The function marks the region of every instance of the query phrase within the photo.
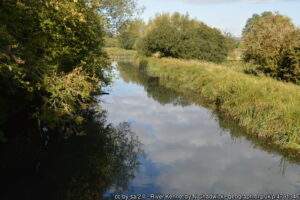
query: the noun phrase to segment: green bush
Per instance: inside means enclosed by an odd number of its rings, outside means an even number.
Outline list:
[[[228,48],[226,38],[219,30],[209,27],[203,23],[190,18],[188,15],[182,15],[178,13],[172,14],[162,14],[158,16],[148,24],[145,34],[141,41],[139,48],[144,55],[151,55],[157,53],[161,56],[165,57],[169,57],[189,59],[198,59],[215,62],[222,62],[227,58],[228,52]]]
[[[265,12],[260,15],[253,15],[253,17],[249,19],[243,32],[243,59],[248,62],[252,62],[260,66],[260,70],[269,75],[283,80],[296,82],[299,81],[300,72],[299,61],[299,38],[300,32],[296,28],[288,17],[280,15],[279,13]]]
[[[65,108],[80,107],[82,102],[87,103],[85,98],[90,93],[94,92],[91,87],[83,87],[91,84],[96,86],[107,81],[108,77],[102,72],[110,66],[107,63],[107,57],[103,50],[104,42],[103,38],[104,34],[103,20],[96,9],[92,8],[84,1],[69,1],[65,0],[57,1],[50,0],[40,1],[35,1],[31,0],[25,1],[9,0],[0,2],[0,104],[1,108],[0,119],[0,133],[8,138],[17,131],[17,135],[26,134],[21,132],[29,131],[32,135],[33,130],[28,130],[20,128],[20,132],[15,130],[15,120],[25,121],[24,125],[32,122],[38,130],[37,121],[42,121],[42,123],[48,125],[52,123],[45,117],[45,112],[58,113],[61,108],[56,106],[51,100],[58,101],[65,104]],[[68,120],[68,125],[76,123],[73,119],[77,118],[75,109],[65,109],[64,116],[56,117],[60,121]],[[75,73],[80,68],[82,73],[78,74],[78,79],[73,79],[80,81],[82,85],[66,84],[71,75]],[[60,99],[56,98],[55,87],[59,88]],[[76,90],[75,94],[70,96],[63,94]],[[55,83],[59,83],[63,86],[69,87],[60,87]],[[83,79],[79,77],[92,77]],[[65,128],[57,126],[52,128]]]
[[[120,29],[118,39],[121,47],[125,49],[130,50],[135,49],[136,47],[137,42],[141,37],[145,28],[145,24],[143,21],[139,20],[135,20],[124,24]]]

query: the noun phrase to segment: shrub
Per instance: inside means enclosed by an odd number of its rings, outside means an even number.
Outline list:
[[[287,47],[287,49],[284,53],[278,65],[277,74],[277,75],[280,79],[294,82],[299,84],[300,82],[300,30],[298,30],[292,34],[290,39],[293,40],[289,42],[291,45]]]
[[[60,96],[67,92],[75,90],[78,91],[72,100],[67,96],[65,101],[61,102],[67,104],[71,107],[75,106],[80,107],[80,102],[84,91],[80,85],[65,83],[71,77],[67,74],[74,74],[79,67],[86,77],[97,77],[98,82],[90,83],[97,86],[101,83],[107,82],[109,78],[103,71],[109,69],[106,53],[103,50],[104,43],[103,38],[105,34],[103,24],[103,20],[98,11],[92,8],[84,1],[69,1],[65,0],[59,1],[48,0],[42,1],[36,1],[30,0],[21,2],[14,0],[0,1],[0,94],[0,105],[2,109],[0,115],[0,132],[7,138],[11,139],[15,137],[26,135],[27,130],[32,138],[35,132],[39,131],[38,122],[42,120],[45,125],[51,124],[48,119],[42,117],[45,111],[55,113],[59,113],[59,108],[55,107],[50,104],[50,100],[56,96],[54,88],[58,82],[67,88],[61,87],[59,92]],[[24,127],[17,130],[15,124],[17,119],[24,122]],[[26,125],[32,123],[35,130],[26,128]],[[57,79],[59,74],[65,74],[66,78]],[[72,80],[82,81],[80,78]],[[64,120],[58,117],[57,120]],[[64,127],[54,127],[62,129]],[[44,106],[48,106],[45,110]]]
[[[145,26],[144,22],[140,20],[137,20],[133,21],[126,23],[121,27],[118,39],[120,44],[122,48],[130,50],[135,49],[137,41],[142,36]]]
[[[203,23],[190,18],[188,15],[182,15],[178,13],[166,14],[157,15],[155,19],[151,21],[148,25],[143,38],[141,41],[140,48],[143,54],[150,55],[157,53],[164,57],[169,57],[189,59],[198,59],[216,62],[221,62],[225,60],[228,54],[228,49],[226,39],[219,30],[209,27]]]
[[[250,61],[259,65],[261,70],[265,73],[283,80],[297,82],[300,76],[299,71],[299,32],[288,17],[280,15],[279,13],[265,12],[260,15],[253,15],[253,17],[248,20],[243,32],[243,59],[248,62]]]

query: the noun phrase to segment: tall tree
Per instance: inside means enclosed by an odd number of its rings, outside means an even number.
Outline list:
[[[140,38],[142,37],[146,27],[145,23],[141,20],[134,20],[124,24],[123,25],[120,29],[118,37],[121,47],[125,49],[132,49],[136,48],[137,43]]]
[[[103,17],[104,17],[106,30],[110,35],[116,34],[120,29],[123,24],[140,14],[143,10],[143,8],[139,7],[136,0],[90,0],[90,3],[95,10],[96,8]]]
[[[260,15],[253,15],[253,17],[249,19],[244,29],[242,41],[243,47],[243,57],[245,61],[251,61],[261,66],[264,72],[269,74],[272,76],[287,80],[295,81],[296,82],[300,75],[299,72],[299,64],[296,51],[297,53],[299,50],[299,43],[297,38],[299,38],[299,32],[289,18],[278,13],[265,12]]]
[[[228,52],[228,46],[224,35],[218,30],[208,26],[202,22],[192,19],[187,15],[183,15],[179,13],[170,14],[165,14],[157,15],[148,25],[141,44],[143,53],[150,55],[159,52],[161,56],[170,57],[190,59],[198,59],[216,62],[222,62],[227,58]]]
[[[83,0],[74,1],[62,0],[45,0],[41,1],[31,0],[8,0],[0,2],[0,68],[0,88],[1,96],[0,105],[3,109],[0,114],[1,132],[8,136],[11,131],[17,128],[14,124],[14,119],[24,115],[24,120],[36,124],[36,120],[42,121],[52,128],[75,124],[80,120],[80,107],[91,102],[90,93],[96,91],[99,83],[105,83],[107,79],[103,71],[108,68],[106,56],[102,49],[104,32],[102,17]],[[20,131],[14,131],[21,135],[26,133],[26,128],[20,127]]]

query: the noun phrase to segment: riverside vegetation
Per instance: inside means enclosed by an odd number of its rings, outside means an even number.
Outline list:
[[[235,38],[229,33],[223,33],[217,29],[208,26],[202,22],[192,19],[187,15],[182,15],[178,13],[171,14],[167,13],[158,15],[146,25],[135,21],[127,23],[130,28],[122,29],[121,33],[117,38],[121,47],[127,47],[124,49],[135,49],[142,55],[160,57],[169,57],[183,59],[197,59],[216,63],[227,62],[230,60],[243,60],[247,66],[252,65],[246,72],[256,75],[263,74],[282,81],[293,82],[299,85],[300,73],[300,30],[291,21],[291,19],[278,13],[268,12],[263,12],[261,15],[255,14],[247,21],[242,34],[242,38]],[[131,46],[127,45],[124,41],[130,41]],[[244,62],[241,67],[245,67]],[[124,40],[124,37],[129,39]]]
[[[230,136],[234,138],[246,138],[252,143],[254,148],[259,148],[267,152],[276,154],[283,155],[283,159],[286,159],[291,162],[295,163],[299,163],[300,159],[299,155],[287,149],[279,148],[275,145],[270,142],[266,141],[254,134],[244,134],[248,132],[237,123],[231,119],[227,117],[223,113],[218,110],[217,105],[212,102],[210,102],[202,96],[195,94],[195,90],[191,89],[178,89],[178,87],[175,87],[177,83],[171,80],[167,80],[165,81],[157,76],[155,72],[151,72],[149,65],[147,70],[142,67],[138,67],[137,63],[125,61],[120,61],[117,67],[123,80],[130,83],[135,83],[139,85],[142,85],[147,93],[148,97],[153,99],[159,103],[164,106],[169,106],[171,105],[176,106],[180,105],[180,107],[184,108],[195,105],[202,107],[210,108],[213,112],[214,116],[217,116],[218,122],[222,128],[226,130],[230,130]],[[193,119],[197,122],[198,118]],[[207,62],[202,64],[208,64]]]
[[[138,159],[142,152],[140,143],[126,122],[116,126],[109,124],[96,96],[103,93],[102,88],[110,84],[112,72],[107,52],[112,59],[122,59],[129,60],[134,57],[139,63],[140,68],[157,77],[164,86],[180,92],[187,91],[202,99],[229,119],[236,122],[250,133],[266,140],[282,149],[289,149],[299,152],[300,140],[300,116],[299,67],[300,57],[299,30],[288,18],[277,13],[266,12],[260,15],[254,15],[247,23],[241,40],[180,13],[158,15],[147,24],[134,17],[139,9],[135,0],[46,0],[42,1],[30,0],[0,0],[0,155],[0,199],[99,199],[112,185],[115,189],[126,188],[139,164]],[[246,63],[227,60],[238,48],[242,50],[242,58]],[[129,50],[118,49],[118,45]]]
[[[267,77],[257,77],[245,74],[229,69],[225,66],[202,62],[171,59],[167,59],[147,58],[149,73],[160,78],[163,85],[181,92],[189,91],[203,99],[215,109],[222,113],[225,117],[238,123],[238,125],[244,128],[249,132],[280,148],[294,150],[299,153],[300,143],[299,137],[300,125],[300,90],[299,86],[289,83],[282,83]]]
[[[115,33],[125,21],[131,17],[137,9],[135,0],[93,0],[89,1],[47,0],[43,1],[29,0],[0,0],[0,7],[0,118],[0,172],[1,182],[0,199],[99,199],[109,186],[126,187],[126,183],[131,179],[138,164],[137,157],[140,151],[139,142],[126,124],[115,127],[106,122],[105,112],[98,106],[96,95],[100,94],[103,87],[110,83],[110,64],[104,49],[104,36]]]
[[[188,91],[204,101],[214,109],[218,111],[225,117],[235,122],[250,134],[282,150],[292,150],[296,155],[300,155],[300,94],[299,77],[300,73],[299,56],[300,49],[299,40],[299,29],[293,25],[288,17],[283,16],[278,13],[265,12],[260,15],[254,15],[248,21],[243,32],[243,39],[239,42],[233,38],[192,20],[190,22],[188,16],[172,15],[168,14],[158,15],[156,19],[152,20],[137,42],[139,53],[134,62],[152,76],[159,77],[161,85],[179,92],[184,92]],[[182,39],[171,36],[181,32],[186,21],[193,24],[196,32],[215,31],[212,40],[201,38],[201,33],[196,40],[194,34],[182,32]],[[226,57],[238,45],[242,52],[241,61],[226,61]],[[186,50],[185,45],[193,52],[197,50],[198,54],[180,54]],[[117,50],[109,49],[117,54],[126,55],[126,50]],[[206,49],[204,43],[211,47],[217,46],[222,48]],[[284,36],[276,33],[280,30]],[[199,45],[198,49],[192,45]],[[203,43],[194,42],[198,40]],[[176,26],[178,30],[173,30]],[[218,37],[217,41],[214,37]]]

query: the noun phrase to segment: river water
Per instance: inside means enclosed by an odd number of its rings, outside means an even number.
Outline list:
[[[125,194],[143,194],[158,193],[165,194],[174,193],[178,194],[213,193],[223,194],[284,193],[300,193],[300,165],[287,159],[283,156],[253,141],[246,138],[244,133],[225,122],[210,110],[187,100],[181,95],[160,85],[158,80],[147,76],[128,64],[118,65],[114,82],[109,90],[110,94],[102,98],[103,106],[108,112],[108,121],[117,124],[124,121],[129,122],[132,129],[137,135],[142,143],[145,156],[140,159],[141,164],[134,178],[130,183],[127,189],[121,192]],[[113,188],[109,194],[113,193]]]

